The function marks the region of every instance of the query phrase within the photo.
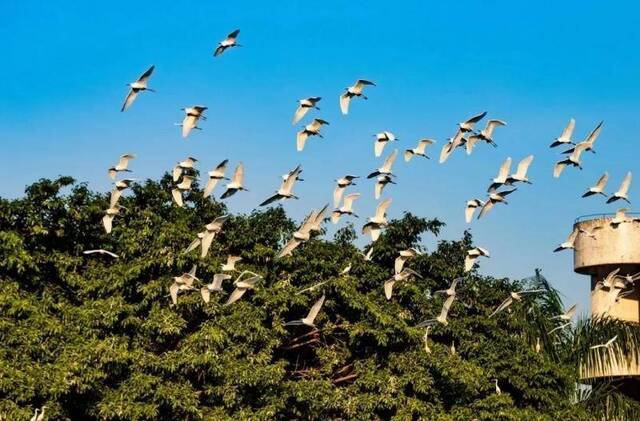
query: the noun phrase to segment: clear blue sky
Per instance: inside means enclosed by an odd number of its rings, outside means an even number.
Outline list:
[[[233,211],[248,212],[277,187],[279,175],[302,163],[306,181],[296,187],[301,200],[284,206],[296,218],[330,200],[333,179],[346,173],[365,174],[379,165],[373,154],[372,133],[390,129],[401,139],[398,148],[412,147],[419,137],[431,137],[439,141],[432,153],[436,158],[443,141],[454,133],[456,123],[482,110],[510,124],[496,131],[497,149],[480,145],[470,158],[459,151],[443,166],[435,160],[396,163],[399,185],[388,188],[386,195],[394,199],[389,216],[398,217],[405,210],[446,221],[443,238],[457,239],[469,227],[478,243],[492,251],[492,258],[481,262],[481,271],[496,276],[525,277],[537,266],[572,301],[588,302],[588,279],[572,273],[572,253],[552,254],[553,248],[566,237],[577,215],[616,210],[599,199],[580,199],[580,194],[606,169],[611,173],[609,191],[615,188],[627,170],[637,170],[639,42],[640,9],[635,2],[557,2],[525,6],[513,1],[397,2],[379,1],[363,2],[194,2],[158,1],[146,4],[114,1],[79,5],[72,1],[4,2],[0,7],[1,65],[0,117],[1,197],[16,197],[36,178],[71,175],[104,192],[110,187],[105,171],[125,151],[139,155],[132,165],[136,178],[156,177],[189,154],[201,159],[200,170],[209,170],[222,159],[245,162],[248,193],[238,194],[227,202]],[[516,161],[531,153],[536,156],[529,174],[535,185],[521,187],[506,206],[497,207],[485,219],[467,226],[462,218],[465,200],[481,195],[507,155]],[[575,137],[583,137],[602,119],[606,124],[596,145],[597,155],[586,155],[584,172],[570,169],[557,181],[550,174],[558,153],[547,146],[572,116],[577,120]],[[329,121],[324,140],[311,139],[303,153],[295,152],[295,131],[290,122],[298,98],[316,95],[324,97],[317,115]],[[151,84],[158,92],[141,95],[128,113],[118,112],[128,84],[151,64],[157,65]],[[368,101],[354,101],[350,116],[339,115],[338,94],[358,77],[376,81]],[[207,104],[209,120],[185,142],[179,136],[180,107],[194,104]],[[216,60],[211,54],[217,42],[238,27],[243,48],[229,51]],[[354,191],[365,193],[355,208],[364,217],[375,207],[372,184],[362,180]],[[631,201],[640,200],[632,184]]]

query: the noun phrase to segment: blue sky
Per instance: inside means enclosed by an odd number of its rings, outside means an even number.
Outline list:
[[[458,151],[442,166],[435,160],[396,163],[399,184],[385,191],[394,201],[388,215],[398,217],[405,210],[447,222],[442,238],[456,239],[469,227],[478,244],[491,250],[492,258],[481,262],[481,272],[496,276],[525,277],[537,267],[565,294],[567,302],[581,301],[583,312],[588,306],[588,279],[572,272],[572,253],[552,253],[553,248],[566,237],[576,216],[617,209],[597,198],[581,199],[579,195],[607,169],[611,175],[609,191],[614,189],[628,170],[635,171],[640,59],[637,52],[640,17],[637,3],[619,1],[614,8],[601,2],[557,2],[529,7],[509,1],[391,2],[375,0],[364,3],[334,1],[312,2],[202,2],[157,1],[136,9],[131,2],[86,3],[68,2],[4,2],[0,7],[0,32],[2,53],[0,111],[1,137],[0,196],[16,197],[36,178],[71,175],[104,192],[111,187],[105,171],[125,151],[139,155],[131,166],[137,178],[156,177],[190,154],[199,158],[201,171],[207,171],[224,158],[245,163],[248,192],[239,194],[227,201],[232,211],[248,212],[277,188],[280,174],[302,163],[306,181],[295,188],[301,200],[284,206],[296,218],[329,201],[335,178],[347,173],[365,175],[380,164],[373,154],[373,133],[390,129],[402,140],[393,146],[411,148],[419,137],[432,137],[438,142],[431,154],[436,157],[445,139],[454,134],[456,123],[482,110],[509,123],[496,131],[497,149],[480,145],[470,158]],[[534,185],[521,187],[506,206],[498,206],[484,219],[467,226],[463,218],[464,201],[481,195],[507,155],[516,161],[531,153],[536,155],[529,175]],[[606,121],[594,155],[586,155],[584,171],[568,169],[558,181],[550,176],[558,151],[547,148],[571,116],[577,118],[575,137],[581,139],[601,120]],[[295,128],[290,123],[298,98],[321,95],[320,111],[313,114],[331,122],[324,130],[325,139],[311,139],[302,153],[295,152]],[[159,92],[143,94],[126,114],[119,111],[128,84],[153,63],[157,68],[150,85]],[[369,90],[370,101],[354,101],[349,116],[339,114],[338,95],[357,78],[369,78],[379,85]],[[185,141],[179,135],[180,107],[207,104],[209,119]],[[238,27],[243,46],[214,59],[211,54],[218,41]],[[364,194],[355,209],[363,216],[373,213],[373,184],[362,180],[354,190]],[[632,184],[631,201],[640,200]],[[433,238],[425,238],[425,245],[433,247]]]

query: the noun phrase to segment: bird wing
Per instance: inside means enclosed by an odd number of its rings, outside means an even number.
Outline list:
[[[565,318],[570,319],[573,317],[577,309],[577,304],[573,304],[564,314]]]
[[[229,255],[227,258],[227,265],[234,265],[242,260],[242,257],[240,256],[235,256]]]
[[[276,193],[265,200],[261,203],[260,204],[259,206],[265,206],[282,199],[282,196],[280,194]]]
[[[215,178],[209,178],[207,182],[206,186],[203,192],[203,197],[209,197],[211,193],[215,188],[217,184],[219,179]]]
[[[205,303],[209,303],[210,301],[210,291],[208,287],[209,286],[203,286],[200,290],[203,300]]]
[[[238,288],[238,287],[233,290],[233,291],[229,297],[225,305],[229,305],[232,304],[237,301],[243,296],[247,289],[243,288]]]
[[[386,212],[392,201],[392,199],[391,198],[387,198],[378,205],[376,209],[375,216],[377,219],[381,219],[385,217]]]
[[[338,207],[342,198],[344,191],[345,188],[340,186],[341,185],[337,185],[334,190],[333,195],[334,207]]]
[[[406,149],[404,153],[404,158],[405,162],[409,162],[412,158],[414,154],[414,151],[411,149]]]
[[[209,250],[213,240],[215,236],[215,233],[207,232],[204,236],[201,241],[201,258],[203,258],[207,256]]]
[[[387,142],[386,140],[382,140],[376,139],[374,143],[374,153],[375,157],[379,157],[383,151],[384,147],[385,147]]]
[[[394,270],[395,274],[397,274],[401,272],[407,259],[407,257],[403,256],[397,256],[394,262]]]
[[[463,124],[469,125],[470,124],[474,124],[481,120],[487,113],[486,111],[467,119]]]
[[[309,107],[304,107],[300,105],[295,112],[292,123],[292,125],[294,125],[304,117],[309,110]]]
[[[344,115],[348,114],[350,101],[351,101],[351,97],[348,93],[344,92],[340,97],[339,101],[342,114]]]
[[[485,131],[485,135],[490,138],[495,128],[499,126],[505,126],[508,124],[507,123],[501,120],[497,120],[493,119],[488,121],[484,131]]]
[[[598,137],[601,131],[603,125],[603,121],[601,121],[589,134],[585,140],[584,142],[588,143],[590,147],[591,146],[592,146]]]
[[[108,234],[111,232],[112,228],[113,215],[111,215],[105,214],[102,219],[102,222],[106,232]]]
[[[392,298],[393,290],[395,282],[395,278],[393,277],[384,282],[384,291],[386,299],[389,300]]]
[[[234,183],[240,186],[244,185],[243,184],[244,172],[244,167],[242,163],[239,163],[236,168],[234,174],[232,178],[232,183]]]
[[[556,178],[560,177],[561,173],[562,173],[566,166],[566,163],[563,159],[562,161],[558,161],[554,166],[553,172],[553,176]]]
[[[470,223],[473,217],[474,212],[477,207],[477,205],[473,204],[474,205],[470,205],[470,203],[476,203],[472,201],[468,201],[465,210],[465,222]]]
[[[385,160],[381,169],[386,171],[387,172],[391,172],[391,168],[396,159],[398,151],[396,148]]]
[[[571,233],[570,233],[565,242],[573,245],[579,233],[579,230],[576,228],[575,227]]]
[[[597,189],[601,191],[605,189],[606,184],[608,181],[609,176],[608,172],[605,172],[598,180],[593,188]]]
[[[297,151],[301,151],[304,149],[305,143],[308,137],[308,133],[305,129],[298,131],[296,138],[296,143]]]
[[[354,201],[359,198],[361,194],[359,193],[353,193],[348,195],[344,198],[343,207],[349,210],[351,210]]]
[[[214,173],[218,174],[221,176],[223,176],[226,169],[226,167],[228,163],[228,159],[225,159],[216,166],[214,170]]]
[[[184,190],[188,190],[191,189],[191,186],[194,180],[194,177],[184,175],[182,181],[176,186],[179,188]]]
[[[441,308],[440,318],[446,320],[446,318],[453,302],[454,301],[456,296],[455,295],[451,295],[444,301],[442,309]]]
[[[293,186],[297,180],[298,176],[302,171],[301,167],[297,166],[296,168],[289,173],[287,178],[283,182],[281,186],[281,190],[291,193]]]
[[[513,302],[513,298],[510,296],[501,303],[496,309],[493,313],[491,313],[489,317],[491,318],[492,317],[501,311],[505,309],[510,306]]]
[[[122,112],[128,109],[135,100],[137,96],[138,92],[137,92],[132,89],[130,89],[121,108]]]
[[[562,139],[567,139],[567,140],[571,139],[571,137],[573,133],[575,125],[575,119],[573,118],[572,117],[566,126],[563,130],[560,137]]]
[[[374,195],[376,200],[378,200],[379,199],[384,188],[386,184],[380,181],[376,181],[376,183],[374,187]]]
[[[430,139],[421,139],[421,141],[420,139],[416,148],[417,152],[422,153],[424,153],[427,146],[432,144],[436,142]]]
[[[184,118],[182,124],[182,137],[185,138],[187,137],[192,129],[196,127],[198,119],[198,117],[196,116],[187,114]]]
[[[321,298],[317,300],[311,308],[308,314],[305,318],[305,321],[309,322],[313,325],[313,322],[317,316],[325,300],[325,295],[323,294]]]
[[[301,244],[301,241],[298,240],[294,238],[291,238],[280,252],[277,257],[283,257],[287,256],[291,254],[293,250]]]
[[[153,65],[147,70],[139,77],[138,82],[142,82],[143,83],[147,82],[147,81],[152,74],[155,68],[155,66]]]
[[[524,179],[528,170],[528,169],[532,162],[534,158],[534,155],[529,155],[520,161],[517,167],[517,168],[515,176],[520,179]]]
[[[221,289],[221,288],[223,281],[231,279],[231,276],[226,274],[214,274],[212,285],[215,290]]]
[[[179,164],[175,166],[172,171],[172,178],[174,182],[177,182],[183,172],[183,168]]]
[[[201,242],[200,238],[195,238],[197,239],[193,240],[184,252],[185,254],[190,252],[194,250],[199,246]]]
[[[508,157],[503,163],[500,168],[498,174],[496,178],[500,180],[506,180],[509,174],[511,163],[511,157]]]
[[[122,194],[122,190],[118,189],[119,188],[115,188],[111,191],[110,200],[110,207],[113,208],[117,203]]]
[[[471,255],[467,254],[465,257],[464,266],[464,271],[467,272],[471,270],[477,258],[477,255]]]
[[[240,32],[240,30],[238,29],[236,29],[227,36],[227,39],[231,40],[235,40],[239,34]]]
[[[623,180],[617,193],[617,194],[622,196],[626,196],[632,180],[632,173],[628,172]]]
[[[174,201],[179,207],[183,207],[184,205],[181,191],[177,189],[172,189],[171,192]]]
[[[491,210],[494,205],[493,201],[488,199],[482,207],[478,215],[477,219],[479,219]]]
[[[177,283],[173,283],[169,288],[169,290],[172,301],[174,305],[177,304],[177,298],[179,286]]]
[[[355,87],[361,89],[366,85],[371,85],[375,86],[375,83],[367,80],[362,79],[358,79],[356,82]]]

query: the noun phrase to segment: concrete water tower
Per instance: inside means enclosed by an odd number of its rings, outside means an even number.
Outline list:
[[[619,269],[618,276],[633,275],[640,272],[640,219],[635,218],[628,214],[624,216],[609,214],[584,216],[577,219],[574,224],[574,229],[580,230],[580,234],[576,238],[574,244],[574,271],[580,274],[589,275],[591,282],[591,316],[597,316],[607,314],[611,317],[640,324],[640,285],[635,289],[631,286],[621,292],[624,296],[616,301],[612,301],[607,288],[601,288],[601,283],[612,271]],[[611,369],[590,373],[584,377],[594,378],[599,377],[615,377],[640,376],[640,366],[637,361],[628,360],[613,364]],[[639,390],[634,387],[634,395]]]

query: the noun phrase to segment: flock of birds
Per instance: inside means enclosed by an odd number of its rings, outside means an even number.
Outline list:
[[[234,288],[225,305],[230,305],[242,298],[246,292],[257,287],[262,276],[247,270],[240,271],[235,265],[242,262],[242,257],[230,255],[209,284],[198,279],[195,266],[187,273],[173,277],[173,282],[169,287],[169,295],[173,304],[177,304],[179,294],[198,290],[194,283],[202,284],[199,289],[204,303],[209,303],[211,294],[223,293],[223,283],[231,281],[233,273],[239,272],[233,282]],[[343,194],[361,177],[348,174],[337,179],[333,192],[333,210],[329,211],[329,204],[311,211],[279,252],[278,258],[285,258],[320,231],[326,218],[336,225],[344,217],[358,217],[354,210],[354,203],[361,197],[360,193]],[[468,223],[472,221],[475,211],[479,209],[478,219],[482,218],[497,204],[507,204],[506,197],[518,189],[511,187],[517,184],[532,184],[526,175],[535,156],[529,155],[519,161],[515,172],[511,171],[512,158],[506,158],[489,185],[486,198],[475,198],[466,202],[465,219]],[[497,128],[507,126],[506,122],[496,119],[489,119],[483,129],[478,131],[474,128],[488,113],[482,112],[458,124],[454,134],[442,147],[439,160],[443,164],[457,148],[463,148],[469,156],[478,144],[486,143],[495,147],[494,133]],[[602,122],[582,141],[577,143],[572,139],[575,120],[571,119],[559,137],[551,144],[552,148],[562,145],[570,147],[562,153],[566,156],[554,165],[553,176],[558,178],[568,165],[582,169],[581,155],[586,151],[594,152],[593,146],[602,128]],[[126,153],[107,171],[114,184],[109,203],[102,220],[106,232],[111,233],[114,219],[123,208],[118,202],[123,193],[134,180],[126,178],[115,181],[119,173],[130,173],[129,164],[136,156]],[[244,183],[244,167],[241,162],[236,165],[230,179],[225,176],[229,162],[226,158],[207,174],[203,197],[211,197],[219,182],[226,180],[226,186],[219,199],[226,199],[241,191],[248,191]],[[172,176],[174,184],[171,194],[176,206],[184,206],[183,195],[190,190],[195,177],[196,158],[188,157],[173,167]],[[401,250],[395,261],[392,276],[384,282],[384,293],[388,301],[392,299],[394,287],[399,283],[421,276],[405,265],[419,254],[415,249]],[[391,197],[378,202],[375,212],[362,227],[362,233],[370,236],[372,243],[363,258],[367,261],[372,259],[375,242],[388,224],[387,211],[392,202]],[[365,178],[374,180],[374,198],[379,201],[387,184],[396,184],[393,168],[399,149],[395,149]],[[464,278],[456,278],[446,290],[434,293],[444,297],[442,308],[438,316],[417,325],[426,328],[424,339],[426,352],[431,353],[427,340],[431,327],[436,323],[448,326],[448,314],[457,296],[457,288]],[[204,226],[184,252],[189,253],[199,248],[201,260],[206,257],[214,239],[225,228],[226,214]],[[299,198],[293,193],[296,182],[301,181],[302,167],[298,166],[281,176],[280,185],[273,195],[260,202],[261,207],[277,202]],[[347,116],[352,100],[357,98],[367,100],[364,90],[377,85],[371,81],[359,79],[338,97],[341,113]],[[187,137],[205,119],[206,106],[195,105],[183,108],[182,137]],[[141,92],[154,92],[148,85],[155,68],[152,66],[131,84],[121,111],[129,109]],[[330,122],[319,118],[315,118],[296,133],[296,149],[301,152],[310,138],[323,136],[320,130]],[[293,126],[301,121],[313,110],[320,110],[318,105],[323,98],[317,96],[300,99],[292,120]],[[542,289],[511,292],[489,317],[496,316],[522,300],[525,296],[542,292]],[[315,321],[325,301],[324,293],[313,305],[304,318],[285,323],[287,325],[303,325],[315,328]],[[416,147],[404,150],[404,161],[408,163],[415,157],[430,158],[426,153],[427,148],[435,143],[431,138],[418,139]],[[385,131],[374,135],[374,157],[381,157],[386,145],[399,140],[391,131]],[[470,271],[479,257],[490,257],[489,251],[481,247],[473,247],[465,253],[464,272]],[[217,58],[231,48],[240,47],[237,41],[240,31],[235,30],[219,43],[214,53]],[[632,173],[628,173],[617,191],[608,198],[607,204],[618,200],[629,201],[628,194]],[[603,195],[608,176],[606,172],[583,196]],[[548,333],[567,327],[576,310],[575,304],[564,313],[555,317],[561,324]],[[614,274],[605,288],[619,289],[636,279],[621,279]],[[578,234],[595,236],[595,233],[575,231],[556,251],[571,248]],[[623,208],[610,223],[617,224],[628,221]],[[85,254],[99,253],[118,259],[116,254],[106,250],[85,250]],[[297,293],[313,292],[329,281],[324,281]],[[539,353],[541,348],[539,339],[534,348]],[[341,274],[348,275],[350,265]],[[500,392],[496,378],[496,393]]]

